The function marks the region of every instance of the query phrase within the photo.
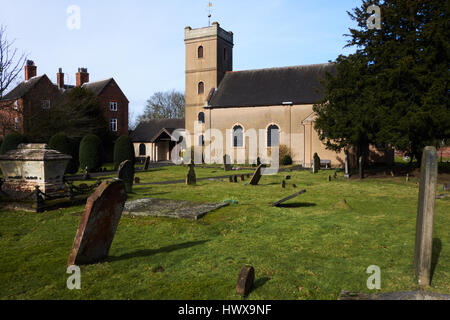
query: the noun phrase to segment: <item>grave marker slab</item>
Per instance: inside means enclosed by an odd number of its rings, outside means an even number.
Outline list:
[[[195,185],[196,183],[196,176],[194,168],[195,168],[195,165],[192,160],[191,162],[188,166],[189,168],[188,173],[186,179],[186,184],[191,185]]]
[[[260,164],[255,171],[251,179],[249,184],[252,185],[258,185],[258,184],[260,180],[262,175],[261,174],[261,170],[264,166],[264,164]]]
[[[422,286],[430,286],[431,274],[432,243],[434,216],[434,211],[436,194],[437,172],[437,153],[435,148],[429,146],[424,148],[421,165],[419,192],[419,199],[416,226],[415,251],[414,262],[418,284]]]
[[[224,170],[227,171],[231,171],[232,169],[231,160],[229,156],[229,155],[224,154],[226,155],[223,156]]]
[[[75,265],[92,264],[104,260],[107,256],[115,234],[124,206],[127,197],[124,182],[120,180],[104,181],[87,200],[85,210],[80,222],[68,260],[67,266]]]
[[[146,171],[149,169],[150,159],[150,158],[151,157],[147,156],[144,163],[143,168],[144,171]]]
[[[122,180],[124,182],[126,191],[127,193],[131,193],[132,191],[133,182],[134,178],[134,168],[133,163],[129,160],[125,160],[119,165],[118,172],[118,179]]]
[[[241,269],[237,282],[236,289],[236,293],[242,296],[247,296],[250,292],[250,291],[253,286],[255,274],[254,273],[254,268],[251,266],[243,266]]]
[[[296,197],[306,192],[306,190],[302,190],[296,193],[286,197],[274,203],[272,203],[272,206],[278,206],[283,203]]]

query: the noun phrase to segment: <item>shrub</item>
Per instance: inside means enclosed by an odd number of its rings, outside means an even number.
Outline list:
[[[62,153],[72,156],[72,158],[69,162],[66,168],[66,173],[73,174],[77,172],[79,167],[78,150],[78,143],[74,140],[69,138],[66,134],[62,133],[57,133],[50,138],[49,143],[49,147]]]
[[[79,162],[80,166],[83,170],[87,167],[89,171],[93,172],[97,170],[102,164],[103,156],[103,151],[102,142],[98,136],[92,134],[88,134],[81,140],[79,150]]]
[[[121,163],[126,160],[131,160],[134,166],[135,160],[135,156],[133,144],[131,140],[128,136],[120,136],[116,141],[114,145],[114,164],[115,168],[118,168],[120,164]]]
[[[11,150],[12,150],[16,149],[19,144],[25,142],[25,138],[22,134],[15,132],[14,132],[7,135],[6,135],[0,148],[0,154],[4,154]]]
[[[289,154],[285,155],[281,160],[281,164],[284,165],[291,165],[293,163],[292,158]]]

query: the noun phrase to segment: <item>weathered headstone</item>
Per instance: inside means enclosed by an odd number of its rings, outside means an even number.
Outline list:
[[[255,171],[249,183],[251,185],[258,185],[258,184],[260,180],[262,175],[261,174],[261,169],[265,166],[262,164],[260,164]]]
[[[332,180],[331,175],[329,175],[328,178],[328,182],[331,182]]]
[[[320,158],[317,153],[314,153],[313,160],[313,173],[317,173],[320,169]]]
[[[291,176],[290,175],[286,175],[285,178],[285,180],[290,180],[291,178]]]
[[[237,177],[237,175],[234,175],[233,178],[233,182],[236,183],[238,182]]]
[[[282,188],[285,188],[286,186],[286,182],[284,179],[282,182]]]
[[[240,176],[241,180],[241,181],[245,181],[245,176],[243,175]]]
[[[119,165],[118,172],[118,179],[122,180],[124,182],[126,191],[127,193],[131,193],[132,191],[133,182],[134,178],[134,168],[133,163],[129,160],[125,160]]]
[[[294,187],[292,188],[296,188],[297,187],[296,184],[291,185]]]
[[[196,183],[196,176],[194,168],[195,168],[195,165],[193,161],[191,161],[191,162],[188,166],[189,168],[186,179],[186,184],[189,185],[195,185]]]
[[[345,152],[345,172],[344,176],[347,180],[348,179],[350,178],[349,169],[349,157],[347,149]]]
[[[229,176],[229,182],[232,183],[233,181],[233,176]]]
[[[255,274],[254,272],[254,268],[251,266],[243,266],[241,269],[237,282],[236,289],[236,293],[242,296],[247,296],[252,288],[254,283]]]
[[[231,160],[229,156],[230,155],[225,154],[223,157],[224,169],[226,171],[231,171],[232,169]]]
[[[359,160],[359,177],[360,179],[364,179],[364,161],[362,156],[360,156],[358,162]]]
[[[104,260],[107,256],[115,234],[124,206],[127,197],[124,182],[120,180],[104,181],[87,200],[85,210],[80,222],[68,260],[67,266],[75,265],[92,264]]]
[[[450,189],[450,183],[444,183],[443,186],[443,191],[449,191]]]
[[[421,165],[418,208],[416,225],[415,254],[414,262],[417,279],[419,285],[424,286],[430,285],[431,277],[432,239],[433,234],[434,212],[436,192],[437,174],[437,153],[435,148],[429,146],[424,148]]]
[[[140,178],[139,177],[135,177],[134,182],[136,184],[140,184]]]
[[[143,169],[145,171],[147,171],[149,168],[150,162],[150,158],[151,157],[147,156],[144,162]]]
[[[88,172],[88,167],[86,166],[84,170],[83,176],[83,180],[88,180],[90,179],[89,170]]]
[[[301,191],[284,198],[272,204],[272,206],[278,206],[284,202],[285,202],[294,198],[306,192],[306,190],[301,190]]]
[[[259,166],[261,165],[261,162],[260,157],[257,157],[257,161],[256,165]]]

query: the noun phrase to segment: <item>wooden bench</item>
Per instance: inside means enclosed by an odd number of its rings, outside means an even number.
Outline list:
[[[320,166],[325,165],[326,168],[329,169],[327,168],[331,167],[331,160],[320,160],[320,165],[322,165]]]

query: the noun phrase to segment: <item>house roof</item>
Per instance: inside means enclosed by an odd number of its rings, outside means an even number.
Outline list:
[[[13,89],[3,96],[2,100],[15,100],[21,98],[28,93],[31,89],[35,87],[38,82],[42,79],[47,77],[46,75],[43,75],[39,76],[33,77],[20,83]]]
[[[113,78],[103,80],[94,82],[83,83],[82,87],[90,90],[97,95],[99,95],[103,90],[110,82]]]
[[[134,142],[152,142],[164,131],[171,135],[176,129],[185,129],[185,119],[154,119],[140,122],[136,128],[130,135],[131,140]]]
[[[323,97],[322,86],[318,80],[325,77],[326,72],[335,73],[335,66],[333,63],[320,64],[252,70],[232,72],[227,72],[224,77],[219,86],[210,99],[207,107],[212,108],[258,106],[283,105],[283,103],[302,104],[312,104],[317,102]]]

